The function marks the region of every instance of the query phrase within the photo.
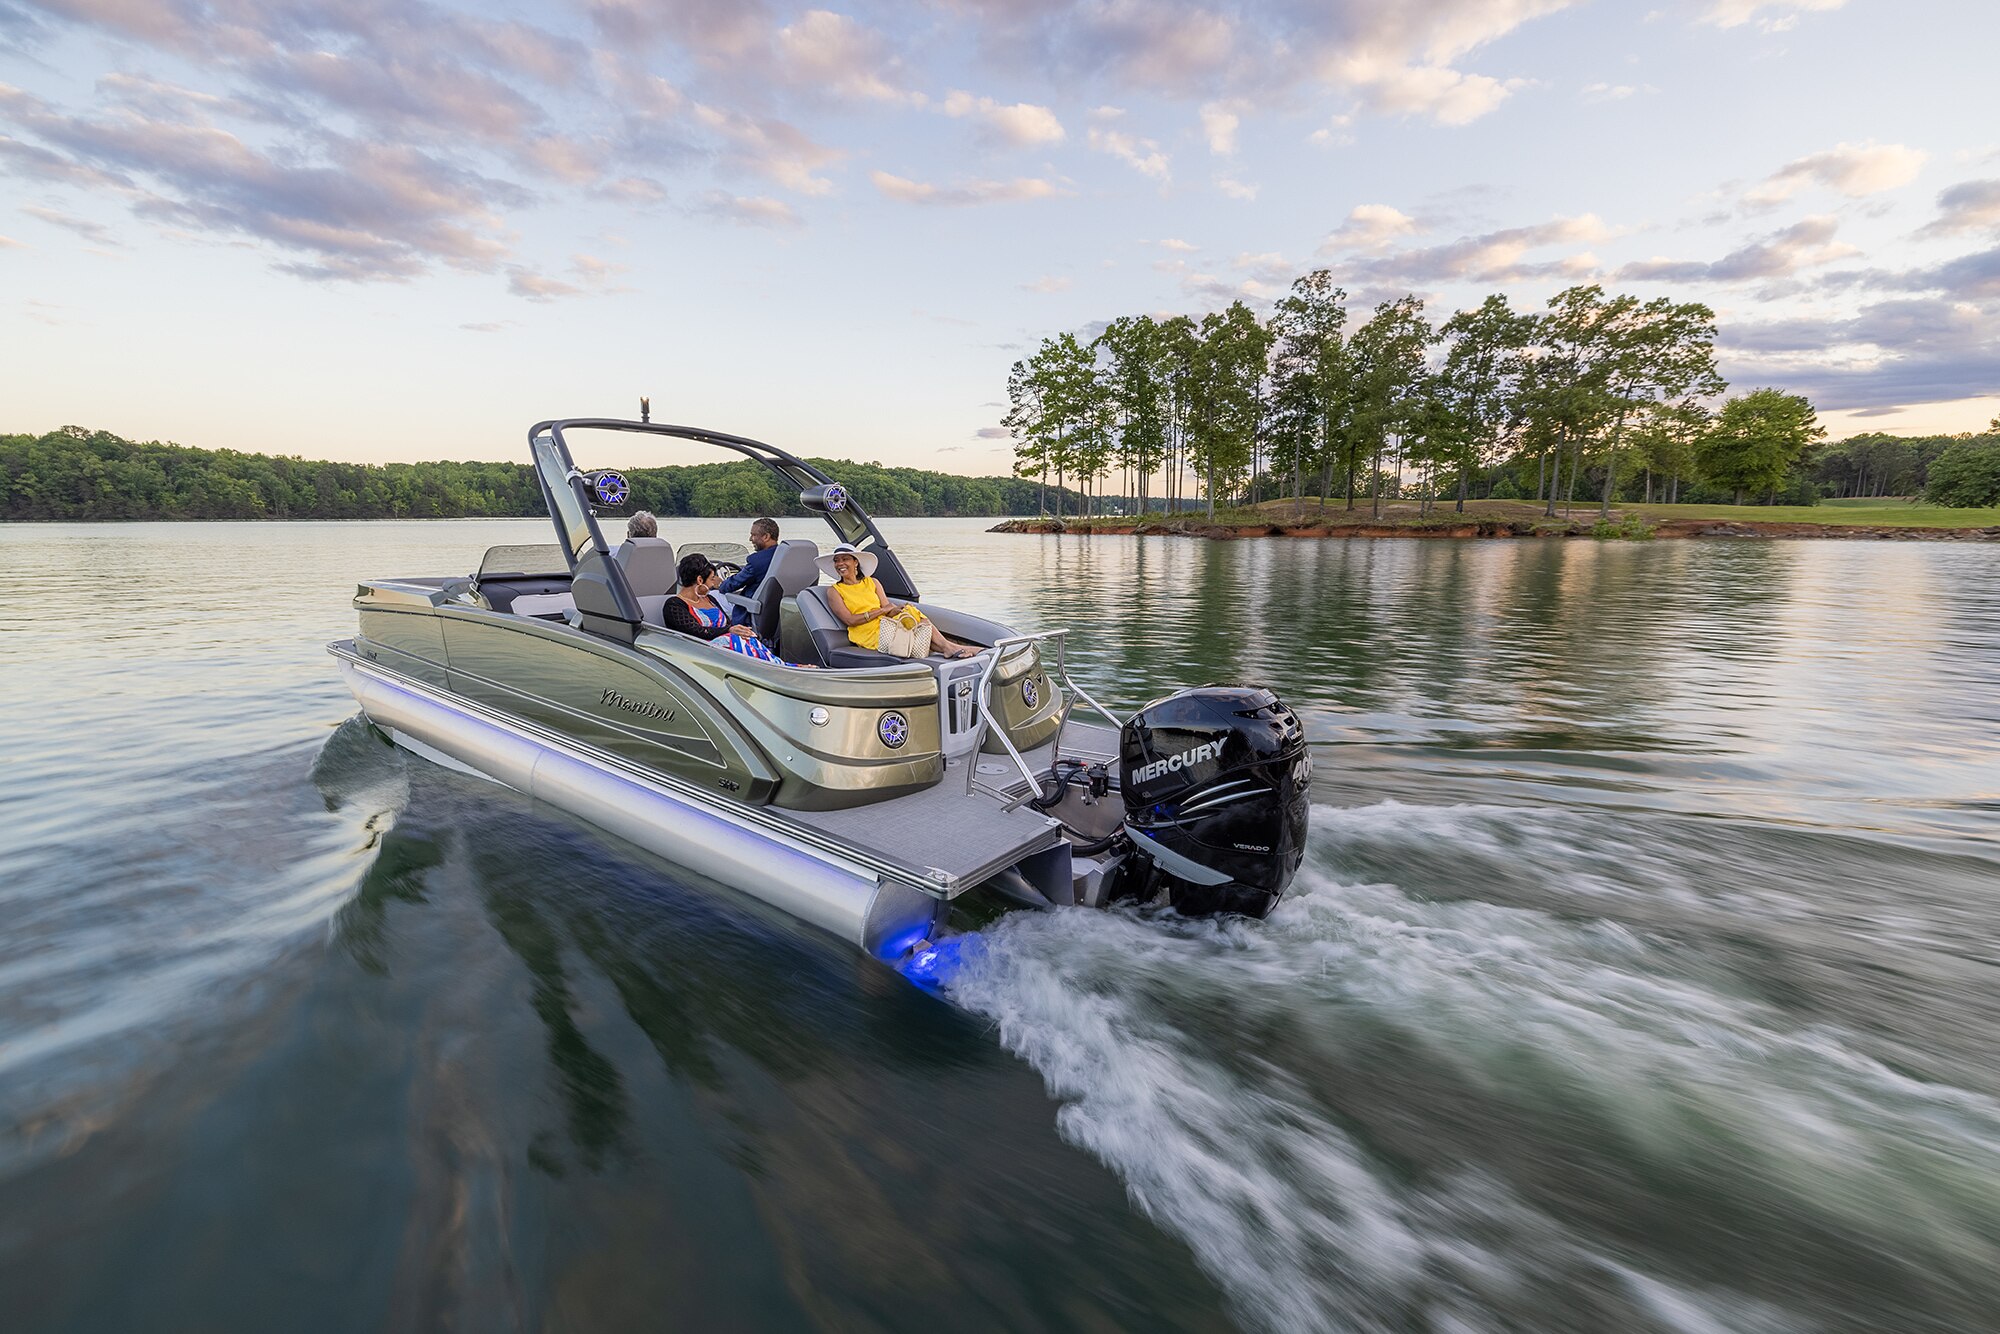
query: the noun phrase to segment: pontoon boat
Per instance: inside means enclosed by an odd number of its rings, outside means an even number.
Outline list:
[[[534,425],[529,448],[558,541],[492,547],[472,575],[381,578],[358,585],[359,633],[329,646],[366,716],[391,739],[422,756],[502,782],[843,937],[876,957],[900,963],[946,934],[953,909],[985,898],[1043,907],[1159,900],[1187,913],[1269,913],[1303,857],[1310,764],[1298,718],[1269,691],[1252,686],[1186,689],[1119,719],[1069,677],[1063,629],[1026,632],[928,601],[863,506],[820,469],[769,444],[705,429],[612,419],[572,419]],[[677,557],[692,549],[737,554],[653,537],[608,544],[597,517],[628,503],[630,487],[617,470],[576,468],[569,441],[580,433],[632,443],[699,442],[760,460],[844,541],[872,554],[887,595],[916,604],[948,637],[981,650],[969,659],[899,659],[855,646],[829,607],[813,541],[780,542],[761,584],[740,600],[752,627],[783,661],[770,663],[664,628],[660,610],[677,589]]]

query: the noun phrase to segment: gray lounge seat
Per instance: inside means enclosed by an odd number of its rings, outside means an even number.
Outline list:
[[[871,667],[902,664],[908,660],[857,646],[848,637],[848,629],[834,615],[828,604],[829,590],[827,586],[813,586],[801,590],[797,595],[797,604],[818,655],[825,666],[836,668]],[[933,655],[921,661],[934,663],[946,661],[941,655]]]
[[[622,568],[632,592],[639,602],[645,622],[662,625],[665,599],[678,590],[676,553],[670,541],[657,538],[630,538],[612,549],[612,555]]]

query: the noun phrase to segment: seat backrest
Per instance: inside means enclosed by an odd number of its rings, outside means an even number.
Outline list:
[[[764,579],[753,595],[760,598],[766,586],[776,584],[781,591],[780,596],[795,596],[803,589],[818,584],[820,573],[817,563],[819,551],[815,543],[808,540],[792,539],[778,542]]]
[[[661,624],[665,599],[678,590],[676,554],[672,544],[664,538],[629,538],[612,549],[611,553],[622,569],[632,592],[639,602],[646,622]]]
[[[822,663],[833,666],[836,655],[854,647],[848,637],[847,629],[834,615],[827,604],[827,588],[819,586],[809,586],[800,590],[796,596],[800,613]]]

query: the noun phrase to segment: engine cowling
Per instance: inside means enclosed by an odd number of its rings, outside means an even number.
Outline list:
[[[1115,895],[1151,898],[1164,890],[1175,909],[1189,915],[1234,913],[1263,918],[1278,904],[1303,860],[1309,813],[1310,760],[1302,726],[1294,712],[1266,688],[1211,686],[1180,691],[1143,707],[1122,727],[1118,775],[1125,809],[1125,829],[1134,847]]]

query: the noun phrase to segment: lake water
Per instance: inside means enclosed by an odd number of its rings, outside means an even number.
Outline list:
[[[1032,627],[1078,626],[1080,672],[1114,708],[1209,679],[1266,681],[1303,711],[1316,752],[1313,841],[1293,894],[1267,923],[1186,923],[1129,912],[1016,914],[1000,924],[950,1000],[925,994],[842,945],[506,790],[407,758],[359,726],[323,643],[350,633],[357,577],[468,571],[488,544],[545,538],[541,522],[16,526],[0,530],[0,1312],[9,1331],[1246,1329],[1390,1331],[1979,1330],[2000,1320],[2000,552],[1933,543],[1204,542],[987,535],[976,522],[892,521],[886,526],[928,596]],[[734,521],[683,525],[668,535],[741,538]]]

